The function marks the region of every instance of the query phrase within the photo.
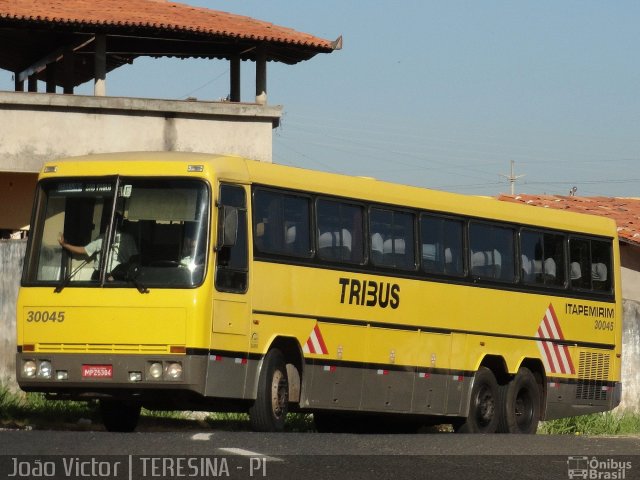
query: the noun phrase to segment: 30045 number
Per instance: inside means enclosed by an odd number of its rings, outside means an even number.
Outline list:
[[[40,322],[44,323],[51,322],[56,322],[60,323],[65,321],[65,311],[27,311],[26,321],[36,323]]]
[[[613,331],[614,329],[614,322],[612,321],[595,320],[594,327],[597,330],[602,330]]]

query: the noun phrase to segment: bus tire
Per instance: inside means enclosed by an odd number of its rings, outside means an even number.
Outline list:
[[[254,431],[267,432],[278,432],[283,431],[288,410],[289,402],[289,389],[286,365],[282,352],[275,348],[269,351],[264,358],[262,368],[259,376],[256,400],[249,410],[251,427]]]
[[[502,409],[499,418],[498,431],[504,433],[535,434],[540,420],[541,408],[540,390],[535,378],[529,369],[521,367],[515,377],[507,384],[500,387]]]
[[[102,420],[106,430],[110,432],[133,432],[136,428],[139,420],[141,408],[140,404],[128,403],[123,401],[102,399],[100,402],[100,409]]]
[[[461,422],[454,424],[455,431],[459,433],[495,433],[498,426],[498,422],[500,399],[500,390],[496,379],[492,371],[486,367],[482,367],[476,372],[473,383],[468,417]]]

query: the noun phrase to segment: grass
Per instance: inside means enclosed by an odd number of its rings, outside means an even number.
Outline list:
[[[549,421],[541,423],[537,433],[550,434],[593,435],[617,435],[640,434],[640,414],[626,412],[622,413],[608,412],[598,413]]]
[[[96,402],[82,402],[62,400],[47,400],[43,394],[18,392],[13,391],[0,382],[0,427],[11,428],[85,429],[95,429],[95,425],[101,425],[100,413]],[[249,415],[240,413],[211,413],[197,414],[185,411],[154,411],[142,409],[140,424],[150,429],[185,428],[211,428],[217,430],[250,431]],[[315,430],[312,414],[296,414],[288,415],[286,426],[287,431],[300,432]]]
[[[54,401],[46,399],[43,394],[14,392],[4,385],[0,385],[0,426],[16,427],[20,428],[31,427],[39,424],[52,425],[59,424],[78,423],[82,418],[94,422],[98,421],[98,413],[96,407],[84,402]]]
[[[0,427],[13,428],[84,429],[95,429],[97,425],[102,425],[96,402],[83,402],[47,400],[43,394],[15,392],[0,382]],[[598,435],[617,435],[640,434],[640,414],[609,412],[601,413],[542,422],[538,430],[539,434]],[[193,428],[210,428],[215,430],[246,431],[250,430],[248,414],[239,413],[215,413],[195,415],[191,412],[173,411],[151,411],[143,409],[142,413],[141,424],[150,429]],[[287,416],[286,431],[297,432],[308,432],[315,431],[312,414],[295,413]]]

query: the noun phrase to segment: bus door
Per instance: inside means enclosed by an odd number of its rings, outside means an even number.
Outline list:
[[[221,183],[217,205],[217,226],[213,236],[216,242],[215,289],[213,304],[212,338],[208,366],[207,380],[205,392],[207,396],[243,398],[245,395],[244,388],[248,365],[247,356],[250,315],[248,256],[247,194],[244,186]]]

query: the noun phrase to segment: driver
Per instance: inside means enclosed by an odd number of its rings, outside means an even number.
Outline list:
[[[112,272],[119,264],[127,263],[132,256],[138,254],[137,246],[133,237],[128,233],[117,230],[111,246],[111,254],[109,258],[108,272]],[[91,278],[95,280],[99,278],[99,271],[100,257],[103,241],[103,234],[100,234],[97,238],[86,245],[82,246],[74,245],[67,243],[62,233],[58,239],[60,246],[73,254],[84,255],[89,257],[96,256],[94,271]],[[117,221],[116,225],[121,225],[121,222]],[[114,280],[110,276],[109,280]]]

